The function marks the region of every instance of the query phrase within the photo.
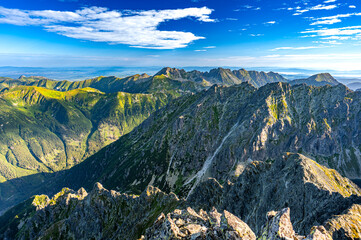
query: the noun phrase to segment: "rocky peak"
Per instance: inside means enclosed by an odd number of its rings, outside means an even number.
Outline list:
[[[232,214],[226,211],[221,214],[215,209],[214,209],[208,213],[202,210],[198,213],[189,207],[185,210],[180,210],[178,209],[166,215],[162,213],[155,222],[152,227],[148,228],[144,237],[144,239],[228,239],[233,240],[240,239],[255,240],[256,236],[248,226],[241,220]]]
[[[140,75],[141,80],[142,79],[145,78],[149,78],[150,76],[146,73],[144,73]]]
[[[310,234],[304,239],[307,240],[331,240],[333,239],[327,230],[326,230],[324,226],[314,226],[311,230]]]
[[[156,72],[155,76],[159,76],[163,75],[167,77],[175,80],[179,80],[186,79],[186,71],[183,69],[179,69],[175,68],[165,67],[157,73]]]
[[[336,79],[329,73],[318,73],[320,74],[316,74],[308,78],[308,80],[320,82],[328,82],[332,84],[337,85],[338,83]]]
[[[336,79],[331,76],[331,74],[327,73],[319,73],[321,74],[316,74],[305,79],[297,79],[289,82],[293,85],[302,84],[304,84],[316,86],[321,86],[330,85],[334,86],[340,84]]]
[[[285,208],[278,212],[276,212],[272,211],[267,213],[267,222],[265,228],[263,229],[261,239],[273,240],[290,239],[295,239],[296,235],[291,222],[290,217],[290,210],[289,208]]]

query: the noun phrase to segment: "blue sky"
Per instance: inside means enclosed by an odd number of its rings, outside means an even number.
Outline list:
[[[275,67],[342,70],[361,70],[361,4],[356,0],[316,0],[284,1],[254,0],[168,0],[146,1],[134,0],[130,1],[118,0],[13,0],[0,2],[0,66],[43,67],[94,66],[204,66],[261,67]]]

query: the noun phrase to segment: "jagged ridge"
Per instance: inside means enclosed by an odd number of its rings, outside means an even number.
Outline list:
[[[89,194],[82,188],[75,192],[66,187],[51,199],[44,195],[38,195],[12,209],[0,218],[0,236],[10,239],[22,239],[27,237],[33,239],[90,239],[226,239],[256,239],[256,235],[261,239],[305,239],[300,234],[307,235],[306,239],[335,239],[358,238],[361,233],[358,222],[361,212],[360,202],[361,198],[361,190],[350,181],[333,170],[328,169],[301,155],[287,153],[283,159],[278,159],[274,163],[250,162],[235,182],[222,187],[215,179],[211,179],[198,187],[197,192],[186,201],[179,200],[174,193],[167,194],[149,185],[140,196],[127,195],[105,189],[97,182]],[[279,212],[269,211],[273,209],[280,210]]]

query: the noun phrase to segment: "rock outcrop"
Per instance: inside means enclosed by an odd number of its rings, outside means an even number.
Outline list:
[[[349,209],[345,210],[342,214],[334,216],[325,223],[324,226],[334,239],[361,239],[361,204],[353,204]]]
[[[1,238],[10,239],[138,239],[162,212],[166,213],[171,211],[179,204],[180,200],[173,194],[165,194],[158,189],[150,186],[139,196],[121,194],[115,191],[108,191],[99,183],[95,183],[93,190],[88,194],[83,188],[76,192],[66,188],[49,200],[48,196],[35,196],[30,206],[19,208],[12,212],[12,216],[7,215],[8,221],[6,228],[2,227],[2,233]],[[26,213],[22,214],[19,220],[19,209],[27,209]]]
[[[312,226],[320,225],[334,215],[340,214],[353,205],[361,201],[361,191],[353,182],[348,179],[343,177],[333,169],[329,169],[302,155],[288,153],[284,157],[279,159],[272,163],[253,161],[248,164],[240,175],[233,183],[222,185],[218,184],[214,179],[210,179],[204,183],[200,184],[188,198],[189,204],[196,209],[198,206],[206,210],[210,210],[213,206],[220,210],[226,210],[233,213],[247,223],[256,234],[261,234],[261,228],[264,221],[264,216],[270,211],[277,209],[290,208],[291,212],[291,219],[296,232],[303,235],[307,235]],[[209,193],[208,190],[213,188],[217,190],[212,190],[213,194]]]
[[[274,211],[268,213],[267,216],[267,221],[266,225],[262,231],[262,236],[258,239],[263,240],[273,240],[290,239],[294,239],[296,238],[296,234],[293,228],[290,218],[290,210],[291,209],[287,208],[275,213]]]
[[[152,240],[161,239],[209,239],[250,240],[255,240],[256,236],[248,226],[248,225],[232,214],[226,211],[222,213],[218,213],[216,209],[214,209],[208,213],[202,210],[198,213],[189,207],[185,210],[180,210],[178,209],[166,215],[162,214],[159,217],[154,223],[152,227],[147,229],[144,239],[154,239]]]
[[[281,208],[280,212],[270,211],[262,215],[262,220],[258,221],[250,218],[250,216],[257,218],[257,214],[268,208],[260,198],[258,202],[249,202],[256,205],[253,209],[256,213],[243,216],[224,209],[220,212],[213,206],[210,211],[198,210],[190,207],[194,202],[181,200],[173,193],[167,194],[154,187],[150,186],[139,196],[122,194],[104,189],[100,183],[96,183],[92,191],[88,193],[82,188],[76,192],[70,189],[65,188],[51,199],[45,195],[39,195],[13,208],[0,218],[0,238],[8,240],[19,239],[139,239],[180,239],[209,240],[213,239],[236,240],[279,240],[283,239],[302,240],[358,239],[361,234],[360,222],[361,214],[361,208],[359,204],[354,204],[344,212],[338,212],[334,204],[344,204],[337,199],[327,198],[317,206],[321,209],[313,209],[305,208],[305,203],[300,202],[297,208],[293,207]],[[234,195],[233,206],[248,207],[246,202],[250,199],[241,199]],[[297,219],[291,215],[297,215],[297,211],[304,211],[304,219]],[[347,188],[348,193],[356,191],[353,186],[343,183],[343,187]],[[277,206],[271,202],[277,202],[277,194],[272,198],[268,199],[269,206]],[[214,179],[210,179],[211,186],[221,186]],[[258,237],[248,223],[259,229]],[[293,177],[289,172],[284,179],[292,181]],[[227,193],[224,191],[225,199],[220,198],[220,202],[227,200]],[[254,187],[263,187],[252,181]],[[210,203],[218,203],[210,198]],[[201,193],[199,198],[205,197]],[[262,193],[259,197],[265,197]],[[224,204],[230,204],[229,200]],[[253,193],[249,192],[251,198]],[[334,191],[331,195],[338,193]],[[309,225],[303,222],[308,221]],[[305,233],[299,236],[300,232]],[[208,199],[203,199],[205,203]]]

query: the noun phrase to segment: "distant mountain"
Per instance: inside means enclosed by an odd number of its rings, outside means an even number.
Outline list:
[[[280,82],[289,82],[288,80],[278,73],[268,72],[248,71],[244,69],[234,70],[219,68],[212,69],[208,72],[202,72],[195,70],[188,72],[183,69],[165,67],[153,76],[145,74],[140,75],[138,74],[123,78],[118,78],[113,76],[109,77],[99,77],[76,82],[68,81],[57,81],[41,77],[28,77],[22,76],[18,79],[0,78],[0,88],[7,88],[21,85],[42,87],[62,91],[66,91],[81,88],[89,87],[94,88],[106,93],[111,93],[119,91],[133,93],[151,93],[159,90],[161,84],[167,87],[161,91],[168,91],[176,96],[180,96],[186,93],[195,93],[216,84],[229,86],[239,84],[243,82],[247,82],[257,88],[261,87],[269,83]],[[327,84],[335,85],[340,84],[328,73],[324,73],[314,75],[306,79],[299,79],[290,81],[292,85],[304,83],[315,86],[323,86]]]
[[[348,84],[347,83],[347,87],[348,87],[353,90],[361,89],[361,82],[353,82]]]
[[[179,80],[187,80],[196,82],[201,83],[206,86],[209,86],[215,84],[227,85],[228,86],[242,83],[243,82],[248,82],[252,85],[256,87],[260,87],[268,83],[279,82],[285,82],[288,80],[276,73],[270,72],[269,73],[253,71],[246,71],[245,69],[235,70],[231,71],[230,69],[218,68],[213,69],[208,72],[201,72],[196,70],[188,72],[182,69],[171,68],[167,67],[168,68],[164,68],[159,72],[155,75],[163,75],[169,78]]]
[[[291,81],[290,80],[290,84],[294,85],[301,84],[305,84],[315,86],[319,86],[332,85],[332,86],[340,84],[339,82],[328,73],[320,73],[322,74],[317,74],[310,77],[306,79],[299,79]]]

